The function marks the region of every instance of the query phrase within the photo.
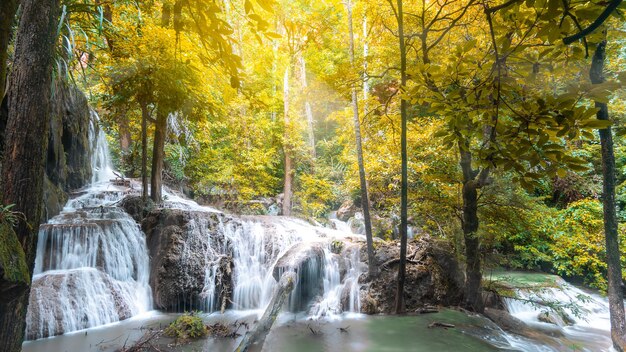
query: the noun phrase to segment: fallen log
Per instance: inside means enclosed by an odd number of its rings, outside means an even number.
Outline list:
[[[278,314],[290,292],[293,290],[296,279],[295,273],[291,272],[286,272],[281,277],[278,286],[275,290],[271,300],[265,312],[253,330],[248,331],[235,351],[238,352],[246,352],[254,345],[262,346],[265,339],[275,321]]]

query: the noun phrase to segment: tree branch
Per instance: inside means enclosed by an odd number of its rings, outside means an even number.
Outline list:
[[[622,0],[612,0],[605,9],[598,17],[597,19],[586,28],[576,34],[563,38],[563,44],[568,45],[579,39],[583,38],[595,30],[601,25],[602,25],[612,12],[621,4]]]

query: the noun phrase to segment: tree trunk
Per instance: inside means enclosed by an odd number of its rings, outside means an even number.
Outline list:
[[[254,344],[260,348],[261,348],[265,339],[286,299],[294,288],[296,277],[293,272],[286,272],[281,277],[278,286],[275,290],[270,302],[266,310],[254,329],[246,333],[235,352],[244,352],[249,350]]]
[[[408,162],[407,153],[407,102],[403,97],[401,100],[401,157],[402,161],[401,172],[401,212],[400,235],[401,239],[400,256],[395,310],[397,314],[404,313],[405,308],[404,301],[404,293],[407,245],[408,209],[408,179],[407,166]],[[407,79],[406,72],[406,52],[403,27],[403,17],[402,0],[397,0],[398,9],[397,17],[401,64],[401,84],[400,89],[405,89]]]
[[[370,277],[374,277],[377,271],[373,246],[373,240],[371,223],[369,194],[368,192],[366,174],[364,165],[361,136],[357,92],[356,88],[354,85],[351,92],[352,96],[353,117],[356,143],[356,148],[359,172],[362,203],[366,236],[367,243],[368,263],[368,272]],[[352,15],[352,2],[349,0],[346,4],[348,16],[349,39],[350,47],[349,51],[352,69],[354,70],[354,39]]]
[[[14,24],[15,16],[18,6],[18,0],[3,0],[0,4],[0,102],[5,95],[7,73],[8,53],[8,48],[11,37],[13,24]]]
[[[52,58],[56,29],[57,0],[40,1],[24,0],[22,4],[22,13],[16,38],[15,55],[8,92],[9,106],[4,153],[4,166],[2,172],[2,205],[14,204],[13,211],[20,212],[13,239],[18,241],[17,250],[22,250],[25,264],[28,268],[28,280],[32,275],[36,252],[37,236],[42,209],[44,162],[46,154],[50,105]],[[26,315],[30,286],[24,283],[15,289],[6,289],[15,286],[3,273],[0,277],[0,351],[20,351],[24,335]],[[12,269],[1,263],[0,272]],[[7,245],[6,240],[1,245]]]
[[[142,197],[145,203],[148,198],[148,186],[147,163],[147,122],[149,117],[149,113],[147,103],[141,101],[142,121],[141,129],[142,143],[141,169],[142,187]]]
[[[314,120],[311,106],[308,97],[308,93],[307,91],[308,85],[306,73],[306,62],[304,56],[300,56],[301,66],[301,72],[302,88],[305,98],[305,114],[307,121],[307,129],[309,141],[310,150],[312,158],[315,159],[316,157],[315,143],[314,128]]]
[[[624,308],[623,293],[621,286],[622,280],[618,231],[618,222],[616,216],[615,189],[615,161],[611,127],[599,131],[601,142],[602,163],[603,171],[603,191],[602,200],[603,204],[604,224],[608,271],[608,295],[610,315],[612,340],[615,348],[619,351],[624,351],[626,347],[626,321]],[[590,79],[593,84],[599,84],[605,81],[603,73],[605,56],[606,41],[602,41],[597,47],[593,57],[590,72]],[[604,103],[596,102],[595,106],[600,109],[597,114],[597,120],[609,120],[608,106]]]
[[[475,179],[478,173],[472,169],[472,155],[469,151],[469,143],[459,142],[460,160],[460,164],[463,174],[463,187],[462,191],[463,201],[463,212],[462,227],[465,245],[466,261],[466,276],[465,281],[464,304],[466,308],[478,312],[482,312],[483,308],[482,299],[480,291],[482,275],[481,270],[481,262],[479,245],[480,243],[477,234],[479,225],[477,200],[478,196],[479,180]]]
[[[291,201],[293,177],[293,168],[292,163],[293,161],[290,131],[289,104],[289,73],[291,65],[286,69],[284,77],[284,88],[283,86],[284,94],[284,129],[285,127],[284,136],[284,153],[285,157],[284,174],[283,202],[282,207],[282,216],[291,216]]]
[[[164,161],[164,150],[167,126],[167,114],[158,108],[155,128],[152,163],[151,178],[151,198],[156,203],[160,203],[162,199],[162,173]]]

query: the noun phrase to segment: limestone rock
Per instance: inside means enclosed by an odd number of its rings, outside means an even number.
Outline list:
[[[452,251],[446,243],[428,239],[422,239],[409,242],[407,254],[410,260],[406,267],[405,296],[406,311],[414,311],[420,307],[442,305],[447,306],[458,305],[461,301],[463,289],[463,277]],[[399,246],[397,242],[382,242],[375,245],[375,256],[380,272],[373,278],[368,278],[361,290],[362,312],[370,314],[381,313],[392,313],[395,308],[395,299],[397,284],[397,273],[399,254]],[[361,261],[367,261],[367,255],[365,245],[361,250]]]
[[[104,272],[91,268],[84,268],[41,276],[34,279],[32,285],[27,316],[27,325],[26,338],[30,340],[63,334],[67,331],[73,331],[126,319],[130,318],[134,313],[128,303],[134,293],[134,287],[125,283],[116,281]],[[98,296],[97,304],[92,300],[93,296]],[[64,318],[66,317],[85,317],[81,319]]]
[[[352,200],[346,200],[340,207],[336,212],[337,219],[343,221],[347,221],[351,218],[355,216],[357,209]]]
[[[221,268],[230,269],[233,260],[214,249],[219,248],[227,248],[226,240],[221,232],[215,230],[219,223],[221,216],[223,221],[227,220],[224,214],[218,213],[179,210],[175,209],[158,209],[149,213],[142,223],[142,227],[146,235],[148,248],[151,259],[150,284],[152,288],[155,308],[180,312],[195,309],[206,310],[206,302],[210,293],[203,291],[205,287],[206,269],[210,263],[217,263]],[[228,274],[231,270],[218,270],[218,275],[223,275],[219,281],[223,285],[216,290],[214,299],[219,301],[224,293],[230,292],[232,283]]]

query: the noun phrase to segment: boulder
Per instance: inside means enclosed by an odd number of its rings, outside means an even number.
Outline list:
[[[345,222],[354,217],[357,210],[357,208],[352,200],[346,200],[340,207],[336,212],[336,215],[337,219]]]
[[[29,298],[29,307],[26,320],[27,320],[26,339],[36,339],[63,334],[67,331],[73,331],[127,319],[136,313],[130,305],[134,296],[135,288],[133,284],[116,281],[104,272],[93,268],[82,268],[36,277],[33,281]]]
[[[142,196],[136,195],[129,195],[121,200],[119,206],[125,210],[136,222],[141,223],[147,214],[149,210],[153,205],[152,201],[149,199],[146,201],[143,200]]]
[[[438,305],[451,306],[457,305],[461,302],[463,289],[463,275],[453,254],[454,253],[446,242],[428,239],[413,240],[408,244],[407,253],[408,259],[406,267],[405,296],[406,311],[414,311],[425,306],[434,306]],[[388,242],[378,242],[375,248],[375,255],[379,273],[373,278],[361,278],[367,280],[362,287],[361,292],[362,312],[370,314],[391,313],[395,311],[395,297],[399,259],[399,243],[395,241]],[[366,246],[362,246],[361,251],[361,260],[365,262],[367,258]]]
[[[155,308],[171,311],[181,312],[195,309],[208,310],[207,302],[212,299],[218,303],[232,291],[232,281],[230,277],[232,266],[232,258],[227,252],[226,239],[222,231],[216,231],[220,221],[230,221],[224,214],[218,213],[171,209],[158,209],[149,213],[142,222],[142,228],[146,235],[148,249],[151,260],[150,283],[152,289]],[[213,290],[207,290],[205,286],[206,268],[216,263],[219,267],[216,279],[219,285]]]
[[[521,320],[515,317],[506,311],[497,309],[485,308],[483,314],[501,328],[502,330],[532,339],[534,340],[541,341],[547,345],[551,345],[555,347],[561,346],[553,337],[563,337],[564,335],[563,331],[560,327],[556,326],[554,328],[542,327],[539,329],[535,326],[531,327]]]
[[[538,316],[539,321],[551,324],[562,327],[567,325],[564,320],[561,316],[553,312],[547,311],[543,312],[541,312]]]

